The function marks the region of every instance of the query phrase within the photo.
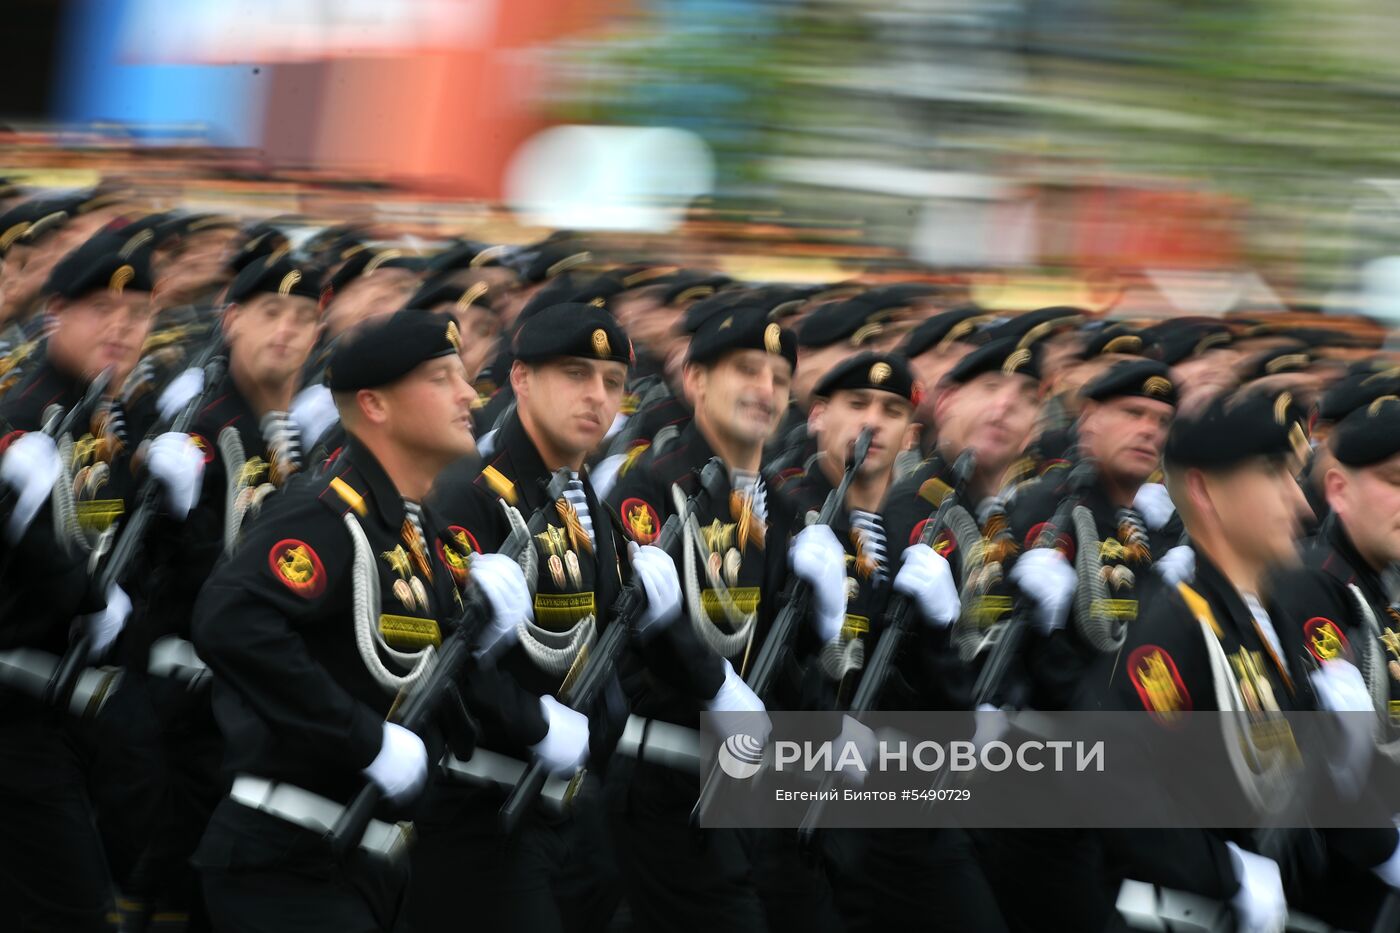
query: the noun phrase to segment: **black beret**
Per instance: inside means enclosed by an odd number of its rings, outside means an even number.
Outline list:
[[[900,352],[909,357],[917,356],[935,348],[942,349],[955,342],[974,342],[980,326],[992,320],[983,308],[973,305],[967,305],[936,314],[921,323],[905,337],[900,346]]]
[[[367,231],[364,224],[356,223],[344,223],[323,228],[307,239],[299,248],[299,252],[312,258],[320,264],[331,265],[349,258],[360,250],[368,247]]]
[[[239,271],[256,259],[289,249],[291,244],[287,235],[273,220],[256,222],[245,231],[246,238],[228,264],[235,271]]]
[[[338,293],[357,277],[371,275],[380,268],[401,268],[416,271],[426,267],[427,261],[421,257],[407,254],[400,250],[391,248],[378,250],[367,248],[359,248],[339,268],[334,271],[324,285],[331,290],[333,296]]]
[[[662,304],[669,305],[693,302],[712,296],[730,284],[732,280],[728,277],[714,273],[683,270],[666,283],[666,287],[661,296]]]
[[[481,263],[474,262],[478,256],[490,249],[489,244],[470,240],[457,240],[431,258],[428,263],[428,270],[434,274],[472,268],[485,264],[491,257]]]
[[[466,286],[443,279],[437,279],[424,283],[405,304],[405,308],[431,310],[442,304],[453,304],[456,311],[464,311],[470,307],[479,307],[489,310],[494,309],[487,282],[477,282]]]
[[[1039,381],[1040,376],[1039,346],[1033,342],[1023,347],[1017,339],[1010,337],[1000,337],[974,350],[956,363],[945,377],[945,381],[958,384],[965,383],[984,373],[1002,373],[1008,375],[1023,375]]]
[[[378,315],[365,320],[337,341],[331,352],[327,372],[327,386],[337,392],[379,388],[399,380],[427,361],[458,354],[461,340],[456,322],[450,318],[420,310],[402,310],[389,315]]]
[[[828,372],[815,386],[814,396],[826,398],[838,391],[868,389],[892,393],[916,405],[921,397],[921,390],[906,358],[899,354],[862,352],[843,361]]]
[[[622,290],[622,285],[614,278],[606,275],[590,276],[566,273],[547,282],[534,294],[521,310],[515,329],[525,320],[540,312],[561,304],[589,304],[606,308],[607,301]]]
[[[1149,331],[1139,330],[1120,324],[1106,327],[1090,338],[1082,353],[1082,358],[1088,360],[1107,354],[1114,354],[1136,356],[1152,356],[1156,347],[1156,337]]]
[[[855,347],[861,346],[884,331],[884,321],[892,317],[897,309],[907,306],[907,302],[892,303],[880,300],[867,300],[867,295],[863,294],[846,300],[822,305],[811,312],[802,322],[799,328],[797,340],[799,346],[815,348],[828,347],[844,341]]]
[[[1028,338],[1028,344],[1061,331],[1079,327],[1087,318],[1087,313],[1082,309],[1071,306],[1051,306],[1019,314],[1000,325],[995,336],[999,338],[1003,337]]]
[[[284,255],[274,259],[270,256],[260,257],[242,269],[233,280],[227,291],[226,300],[231,303],[243,302],[257,295],[267,293],[308,298],[318,302],[321,296],[320,281],[322,270],[308,266],[298,267]]]
[[[4,255],[33,222],[49,213],[47,198],[29,198],[0,213],[0,255]]]
[[[1386,395],[1377,398],[1364,407],[1358,408],[1345,416],[1330,435],[1329,444],[1338,461],[1350,467],[1365,467],[1384,461],[1400,452],[1400,396]]]
[[[750,306],[739,306],[708,318],[699,326],[690,343],[687,362],[699,364],[713,363],[729,353],[744,350],[760,350],[786,358],[795,372],[797,363],[797,342],[792,332],[771,319],[763,309]]]
[[[518,251],[511,259],[511,263],[525,281],[532,283],[544,282],[564,272],[592,264],[594,260],[593,254],[576,242],[547,241]]]
[[[43,289],[43,294],[75,299],[97,289],[152,291],[153,281],[150,266],[150,247],[139,238],[130,238],[108,230],[96,234],[65,256],[53,269]]]
[[[1368,370],[1357,370],[1353,369],[1330,386],[1318,402],[1318,417],[1331,423],[1340,421],[1352,412],[1369,404],[1382,396],[1400,395],[1400,369]]]
[[[1244,389],[1213,398],[1200,413],[1174,419],[1163,454],[1167,464],[1204,469],[1227,469],[1255,457],[1282,457],[1292,454],[1305,459],[1309,451],[1305,414],[1288,392],[1265,392]]]
[[[717,315],[740,306],[760,307],[749,300],[752,294],[751,290],[743,288],[730,288],[699,300],[687,307],[683,315],[680,326],[685,333],[694,334],[708,320]]]
[[[1233,335],[1228,326],[1222,324],[1196,324],[1168,329],[1164,327],[1153,328],[1157,333],[1160,359],[1170,366],[1213,349],[1226,347],[1233,341]]]
[[[1119,361],[1085,385],[1081,392],[1085,399],[1100,401],[1123,397],[1139,397],[1164,402],[1174,407],[1178,404],[1177,389],[1165,364],[1154,360],[1141,359]]]
[[[520,326],[511,345],[514,358],[526,363],[542,362],[561,357],[577,357],[618,362],[629,365],[633,362],[632,346],[624,331],[610,313],[595,305],[579,303],[564,303],[538,311]]]
[[[1243,381],[1249,381],[1283,373],[1293,373],[1306,371],[1312,364],[1312,358],[1305,346],[1299,344],[1274,348],[1262,354],[1252,363]]]

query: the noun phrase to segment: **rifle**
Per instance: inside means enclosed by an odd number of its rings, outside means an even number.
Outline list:
[[[800,579],[773,623],[747,679],[749,686],[761,700],[790,653],[801,623],[810,611],[811,587]],[[854,442],[841,481],[826,497],[815,523],[829,526],[845,503],[847,492],[868,453],[873,431],[865,427]],[[722,773],[717,759],[710,768],[691,814],[691,823],[697,826],[701,814],[706,810],[721,787]]]
[[[457,678],[473,656],[478,642],[491,621],[492,611],[484,597],[474,589],[468,595],[462,613],[449,624],[430,672],[413,686],[397,707],[397,714],[390,719],[410,731],[420,732],[427,727],[444,701],[455,691]],[[341,859],[358,845],[383,797],[380,787],[372,781],[365,783],[330,831],[328,840],[334,854]],[[523,532],[518,529],[507,538],[499,552],[517,560],[522,552],[530,546],[534,535],[542,532],[547,522],[548,510],[564,493],[570,479],[568,469],[559,469],[548,484],[544,504],[534,512]]]
[[[1027,613],[1023,612],[1004,624],[993,641],[988,658],[974,685],[974,704],[979,705],[989,702],[999,690],[1018,652],[1029,621]],[[1034,548],[1054,547],[1061,530],[1069,526],[1074,509],[1096,481],[1097,471],[1093,462],[1086,460],[1074,467],[1068,479],[1069,490],[1050,520],[1037,535]]]
[[[97,574],[98,592],[105,595],[113,584],[125,577],[143,546],[147,529],[158,508],[161,494],[158,481],[148,476],[138,492],[137,502],[108,558]],[[78,635],[65,653],[45,691],[45,700],[50,706],[66,706],[78,676],[86,664],[91,648],[91,637],[85,632]],[[186,434],[197,414],[222,377],[226,362],[224,357],[214,355],[223,342],[221,333],[201,354],[197,365],[204,369],[204,391],[190,400],[169,425],[169,432]]]
[[[613,607],[609,622],[576,681],[560,694],[560,702],[577,710],[585,710],[591,707],[608,683],[620,660],[629,634],[639,613],[646,608],[646,596],[639,580],[634,579],[619,596]],[[537,798],[550,773],[542,762],[534,761],[516,785],[500,810],[499,821],[502,831],[508,835],[517,826],[527,807]],[[696,494],[688,500],[684,515],[672,515],[665,523],[654,546],[670,552],[680,539],[683,525],[695,508],[695,503],[724,475],[724,466],[718,458],[712,458],[703,469]]]
[[[865,668],[848,709],[849,714],[858,717],[874,708],[883,690],[894,661],[911,626],[911,618],[915,610],[912,598],[897,593],[892,599],[892,605],[887,611],[887,623],[878,640],[870,662]],[[918,542],[931,547],[946,526],[948,515],[961,496],[975,468],[976,456],[971,450],[965,450],[952,466],[952,488],[943,498],[925,523]],[[811,843],[823,811],[823,796],[819,795],[809,807],[799,827],[799,838],[804,843]],[[823,782],[822,791],[831,791],[835,786],[837,775],[828,775]]]

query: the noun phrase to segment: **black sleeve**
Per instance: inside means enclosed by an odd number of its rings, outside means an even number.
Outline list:
[[[286,510],[277,522],[261,524],[241,546],[233,559],[218,569],[199,595],[192,628],[195,647],[218,681],[235,691],[273,733],[286,741],[292,737],[306,749],[307,756],[337,767],[361,770],[376,757],[382,742],[382,716],[350,694],[309,650],[303,634],[322,626],[344,626],[349,639],[352,550],[348,533],[325,506],[308,496]],[[288,539],[302,545],[311,562],[310,579],[298,588],[277,571],[278,555]]]

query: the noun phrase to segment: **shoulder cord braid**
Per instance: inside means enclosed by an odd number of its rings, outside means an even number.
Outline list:
[[[1354,583],[1347,585],[1359,609],[1363,622],[1364,635],[1360,639],[1358,665],[1371,695],[1374,708],[1380,721],[1377,744],[1378,749],[1392,761],[1400,761],[1400,738],[1387,742],[1380,737],[1387,735],[1390,678],[1386,669],[1384,654],[1378,647],[1381,633],[1378,621],[1359,588]]]
[[[520,645],[532,662],[545,673],[563,679],[575,663],[580,653],[590,648],[596,637],[596,617],[591,613],[563,632],[550,631],[537,625],[528,617],[516,625]],[[525,521],[519,510],[502,500],[498,500],[512,529],[511,534],[520,536],[526,543],[520,552],[518,560],[532,596],[536,593],[538,584],[538,556]]]
[[[226,555],[231,555],[236,547],[243,516],[248,504],[241,495],[243,483],[242,466],[245,462],[245,451],[237,430],[227,426],[218,434],[217,445],[224,462],[226,477],[224,550]]]
[[[520,549],[517,561],[521,568],[532,598],[537,589],[538,575],[538,558],[526,523],[519,510],[502,499],[497,499],[511,528],[510,535],[524,541],[525,545]]]
[[[1102,653],[1114,653],[1121,647],[1126,637],[1126,627],[1122,620],[1115,619],[1108,609],[1110,604],[1101,555],[1101,542],[1097,534],[1097,526],[1092,511],[1080,504],[1073,509],[1072,518],[1076,542],[1075,564],[1078,578],[1074,604],[1075,616],[1074,623],[1079,633],[1089,644]]]
[[[374,555],[363,530],[352,511],[343,516],[354,546],[352,589],[356,643],[360,655],[372,677],[389,693],[395,694],[417,682],[430,671],[437,655],[432,645],[413,652],[400,652],[388,646],[379,630],[378,623],[380,600],[379,582],[374,562]],[[386,657],[400,667],[409,669],[406,675],[395,674],[381,658]]]
[[[747,651],[757,618],[757,610],[746,615],[730,599],[728,589],[717,575],[711,575],[707,566],[707,576],[728,624],[733,630],[732,634],[722,631],[710,618],[701,599],[702,590],[698,570],[699,556],[704,553],[704,539],[697,520],[692,512],[688,517],[682,532],[683,572],[684,576],[682,580],[692,627],[705,644],[723,658],[736,658]],[[672,493],[678,515],[686,515],[687,498],[678,485],[672,484]]]
[[[1240,787],[1255,812],[1261,815],[1280,814],[1292,798],[1296,775],[1282,763],[1287,757],[1277,749],[1271,752],[1260,749],[1253,740],[1250,716],[1236,682],[1230,671],[1230,664],[1222,646],[1209,621],[1197,615],[1197,619],[1209,658],[1217,703],[1224,716],[1220,717],[1223,740]]]
[[[91,546],[78,521],[73,485],[73,460],[74,444],[71,437],[65,436],[58,439],[57,446],[63,468],[52,490],[51,499],[57,535],[65,551],[71,555],[76,549],[83,554],[91,553]]]
[[[985,638],[984,620],[979,608],[991,582],[987,574],[982,572],[987,556],[980,525],[962,505],[954,504],[946,514],[946,530],[956,544],[961,556],[959,570],[961,581],[959,596],[961,609],[952,629],[951,639],[964,663],[972,662],[980,650]]]

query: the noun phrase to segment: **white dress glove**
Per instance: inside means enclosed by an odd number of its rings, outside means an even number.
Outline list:
[[[717,715],[716,731],[725,736],[740,733],[752,735],[761,742],[765,742],[773,729],[765,707],[761,700],[734,670],[727,658],[723,662],[725,679],[716,693],[706,704],[706,711]]]
[[[1370,767],[1378,722],[1370,692],[1359,669],[1346,660],[1334,659],[1323,662],[1309,677],[1320,704],[1326,709],[1336,714],[1342,738],[1342,748],[1339,754],[1329,757],[1329,768],[1339,788],[1348,795],[1354,795],[1362,786]]]
[[[824,644],[839,636],[845,620],[846,608],[846,593],[845,552],[830,527],[822,524],[815,524],[806,527],[794,537],[789,553],[790,566],[795,574],[810,587],[815,625],[820,642]]]
[[[1375,867],[1371,870],[1388,886],[1394,889],[1400,889],[1400,845],[1397,845],[1396,849],[1386,861]],[[1391,818],[1399,830],[1400,828],[1400,816]]]
[[[330,390],[325,385],[317,384],[303,389],[293,400],[289,413],[300,429],[304,450],[310,450],[329,428],[339,420],[339,413],[334,403]]]
[[[469,559],[469,578],[481,591],[492,610],[492,621],[482,636],[481,653],[494,655],[511,647],[518,636],[518,626],[531,615],[531,596],[522,571],[518,563],[505,555],[497,553],[473,553]]]
[[[23,435],[10,444],[0,461],[0,480],[15,490],[18,497],[5,529],[8,540],[12,543],[18,542],[38,514],[51,492],[62,470],[62,465],[54,440],[41,432],[31,432]]]
[[[1165,486],[1158,483],[1147,483],[1140,487],[1134,499],[1133,507],[1143,518],[1148,528],[1155,531],[1165,526],[1175,511],[1175,507]]]
[[[894,590],[913,599],[925,621],[938,628],[946,627],[956,619],[960,612],[960,599],[950,566],[946,560],[928,545],[916,542],[904,551],[901,566],[893,582]]]
[[[205,376],[203,368],[192,367],[185,370],[175,377],[160,394],[157,405],[160,416],[167,422],[172,421],[176,416],[190,401],[198,396],[204,389]]]
[[[641,584],[646,596],[647,607],[636,623],[636,633],[645,641],[667,628],[681,613],[681,589],[675,565],[670,555],[660,548],[650,545],[639,547],[633,542],[628,546],[633,572]]]
[[[532,754],[554,774],[572,774],[582,766],[587,757],[589,746],[589,724],[585,715],[561,703],[554,697],[546,695],[540,698],[542,711],[548,724],[546,736],[531,747]]]
[[[113,584],[108,588],[106,605],[103,610],[82,617],[80,621],[90,641],[91,645],[88,656],[89,661],[96,662],[104,656],[123,629],[132,609],[132,605],[128,596],[120,586]]]
[[[1167,585],[1172,586],[1193,580],[1195,571],[1195,557],[1193,548],[1188,545],[1179,545],[1170,549],[1155,562],[1153,567]]]
[[[1283,933],[1287,918],[1287,905],[1278,865],[1273,860],[1242,849],[1232,842],[1227,842],[1235,872],[1240,884],[1240,889],[1231,900],[1240,933]]]
[[[1034,621],[1036,629],[1044,635],[1063,627],[1067,618],[1077,583],[1077,575],[1064,556],[1056,548],[1035,548],[1024,553],[1018,558],[1008,576],[1036,606]]]
[[[165,487],[167,507],[175,518],[183,520],[197,501],[204,465],[204,454],[187,434],[168,432],[159,436],[151,443],[147,456],[147,469]]]
[[[396,724],[385,722],[383,726],[383,737],[380,751],[363,773],[381,789],[385,798],[392,803],[399,803],[412,798],[427,780],[428,758],[425,745],[417,734]]]

